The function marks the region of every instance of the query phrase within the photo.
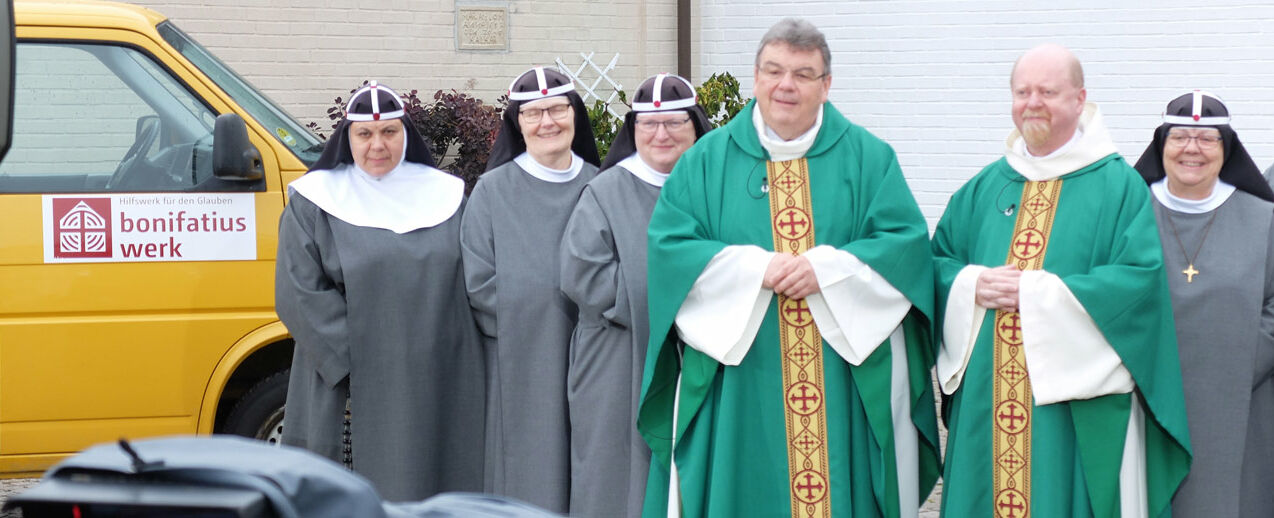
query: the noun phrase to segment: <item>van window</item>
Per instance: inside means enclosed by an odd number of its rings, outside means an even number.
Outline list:
[[[171,45],[201,71],[212,79],[258,122],[269,129],[276,139],[285,145],[309,168],[318,159],[323,149],[323,143],[289,114],[232,69],[169,21],[164,21],[156,27],[162,38]]]
[[[159,192],[243,190],[213,178],[211,162],[215,113],[144,52],[125,46],[55,42],[21,42],[16,47],[15,80],[14,138],[11,153],[0,166],[0,192],[16,193],[97,192]]]

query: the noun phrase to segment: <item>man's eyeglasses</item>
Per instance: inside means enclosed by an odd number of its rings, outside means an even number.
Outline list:
[[[531,122],[536,122],[542,119],[543,114],[546,113],[554,120],[563,120],[568,116],[572,106],[568,103],[555,105],[547,108],[524,108],[519,111],[519,115],[524,121]]]
[[[805,68],[790,71],[782,67],[775,65],[766,65],[759,68],[759,75],[764,79],[768,81],[777,82],[781,81],[790,72],[794,81],[802,86],[811,84],[827,76],[827,73],[818,74],[813,69]]]
[[[1205,133],[1196,135],[1192,135],[1185,131],[1170,130],[1167,139],[1167,144],[1172,147],[1177,148],[1185,148],[1192,140],[1196,142],[1199,148],[1204,149],[1214,149],[1221,143],[1222,137],[1219,132]]]
[[[680,129],[690,122],[690,116],[682,119],[656,120],[637,120],[635,123],[638,129],[647,132],[656,132],[661,125],[666,131],[671,133]]]

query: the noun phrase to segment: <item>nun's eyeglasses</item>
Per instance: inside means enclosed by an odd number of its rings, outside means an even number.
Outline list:
[[[535,122],[541,120],[544,113],[547,113],[554,120],[564,120],[569,114],[572,105],[568,104],[560,104],[547,108],[527,108],[519,111],[519,115],[524,121],[531,122]]]
[[[1169,146],[1176,148],[1183,148],[1187,146],[1191,140],[1195,141],[1200,149],[1214,149],[1222,142],[1222,136],[1217,132],[1207,132],[1195,135],[1191,135],[1186,131],[1170,130],[1166,139]]]
[[[656,132],[661,125],[666,131],[671,133],[680,129],[690,122],[690,116],[682,119],[661,120],[637,120],[635,123],[638,129],[647,132]]]

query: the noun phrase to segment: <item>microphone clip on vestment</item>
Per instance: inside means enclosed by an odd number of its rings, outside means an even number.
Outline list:
[[[744,184],[747,194],[754,199],[763,199],[767,196],[770,189],[767,176],[768,171],[764,168],[765,162],[760,162],[751,169],[748,174],[746,183]],[[755,179],[758,172],[760,173],[760,179],[759,183],[755,183]],[[752,186],[758,186],[758,191],[752,191]]]
[[[1000,190],[995,199],[995,207],[998,212],[1000,212],[1006,216],[1012,216],[1017,206],[1016,202],[1010,203],[1007,208],[1001,209],[1000,207],[1000,203],[1005,191],[1013,182],[1006,182]]]

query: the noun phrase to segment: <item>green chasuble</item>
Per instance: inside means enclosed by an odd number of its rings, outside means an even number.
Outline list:
[[[678,340],[673,321],[688,293],[710,260],[727,245],[756,245],[772,251],[773,241],[768,194],[764,191],[767,157],[753,125],[753,101],[722,129],[708,133],[681,157],[662,191],[649,226],[649,300],[651,333],[637,426],[654,453],[644,515],[666,516],[671,461],[675,456],[683,516],[791,516],[776,297],[772,297],[752,347],[738,366],[725,366]],[[905,431],[918,436],[919,454],[910,470],[918,473],[920,500],[926,498],[939,473],[936,422],[929,371],[934,361],[931,336],[933,290],[926,224],[905,182],[894,153],[888,145],[846,119],[827,102],[821,127],[807,155],[816,245],[829,245],[853,254],[882,276],[913,304],[902,324],[905,335],[912,425]],[[852,366],[823,342],[824,373],[832,517],[899,516],[898,489],[891,410],[891,348],[888,339],[858,366]],[[672,438],[678,380],[680,384],[674,453]]]
[[[1118,517],[1120,496],[1120,469],[1133,401],[1143,410],[1148,516],[1169,516],[1169,501],[1189,467],[1190,455],[1171,303],[1149,190],[1135,171],[1113,152],[1063,176],[1043,270],[1058,276],[1083,307],[1134,379],[1136,397],[1126,393],[1033,406],[1030,427],[1030,508],[1032,517]],[[944,404],[943,415],[949,430],[945,466],[942,510],[944,517],[1002,517],[992,494],[992,368],[994,311],[987,311],[961,383]],[[937,323],[943,323],[953,282],[966,265],[1004,265],[1017,214],[1005,215],[1018,205],[1026,179],[1003,158],[984,169],[953,195],[933,237],[938,293]]]

